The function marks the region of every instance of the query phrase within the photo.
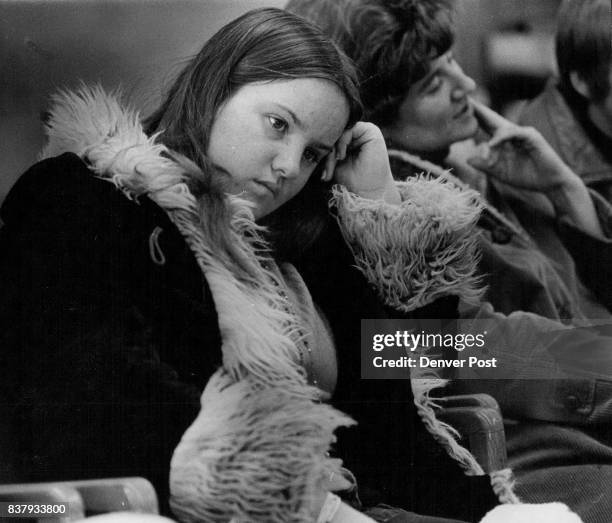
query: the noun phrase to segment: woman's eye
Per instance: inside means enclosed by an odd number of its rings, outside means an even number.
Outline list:
[[[287,129],[288,125],[286,121],[281,118],[273,116],[268,116],[268,119],[270,124],[273,129],[280,132],[284,132]]]
[[[304,159],[308,162],[312,164],[315,164],[319,162],[319,156],[317,152],[311,149],[306,149],[304,153]]]
[[[439,76],[434,76],[429,83],[427,87],[426,92],[428,94],[434,94],[439,88],[442,84],[442,81]]]

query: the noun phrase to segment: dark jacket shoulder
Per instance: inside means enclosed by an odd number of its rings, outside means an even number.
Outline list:
[[[66,154],[37,163],[18,180],[3,204],[2,217],[5,223],[0,236],[0,250],[3,254],[0,269],[0,315],[1,377],[0,396],[15,407],[8,414],[12,452],[0,458],[9,460],[7,481],[19,481],[141,475],[153,480],[162,500],[167,499],[167,476],[171,453],[199,410],[199,397],[209,377],[221,365],[221,345],[216,311],[206,283],[188,247],[164,211],[146,197],[135,203],[109,182],[97,178],[77,155]]]

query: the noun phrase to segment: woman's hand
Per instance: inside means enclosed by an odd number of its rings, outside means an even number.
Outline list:
[[[466,160],[471,166],[510,186],[543,193],[553,205],[557,216],[566,216],[577,226],[592,235],[601,237],[603,234],[593,202],[584,183],[563,161],[538,131],[530,127],[521,127],[511,122],[480,103],[472,102],[476,116],[484,130],[491,134],[491,139],[480,148],[481,154]]]
[[[313,519],[318,522],[322,509],[325,513],[324,506],[332,500],[328,500],[328,494],[331,493],[354,488],[354,484],[346,478],[340,473],[331,472],[329,475],[323,478],[319,487],[315,492]],[[338,499],[333,505],[335,506],[335,516],[330,520],[334,523],[341,523],[374,522],[370,518],[356,511],[343,503],[337,504]],[[337,466],[341,466],[342,462],[337,457],[330,460],[334,461]]]
[[[352,192],[362,197],[370,199],[383,199],[389,203],[400,203],[400,196],[392,176],[385,142],[381,132],[374,124],[359,121],[354,127],[345,131],[336,144],[335,149],[327,158],[322,180],[329,181],[334,178],[336,182],[343,185]]]
[[[469,164],[501,182],[517,188],[545,192],[555,191],[567,186],[571,186],[581,181],[561,159],[539,132],[535,128],[518,126],[480,103],[472,102],[476,116],[482,128],[492,136],[486,144],[480,146],[480,154],[467,159]]]

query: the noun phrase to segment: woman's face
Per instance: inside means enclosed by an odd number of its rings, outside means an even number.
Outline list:
[[[339,88],[331,82],[322,79],[304,78],[247,84],[238,90],[219,110],[212,127],[207,154],[221,172],[218,182],[225,192],[241,196],[254,204],[253,209],[255,219],[259,219],[271,213],[297,194],[304,186],[316,167],[332,149],[347,125],[349,114],[348,103]]]
[[[431,61],[428,74],[422,79],[411,86],[399,109],[396,121],[382,131],[395,145],[416,153],[436,153],[446,149],[455,142],[466,139],[474,135],[478,126],[468,97],[476,87],[474,81],[464,73],[453,57],[451,51]]]

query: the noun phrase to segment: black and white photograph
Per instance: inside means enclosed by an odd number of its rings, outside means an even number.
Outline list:
[[[612,523],[612,2],[608,0],[0,0],[0,363],[0,521],[23,523]]]

